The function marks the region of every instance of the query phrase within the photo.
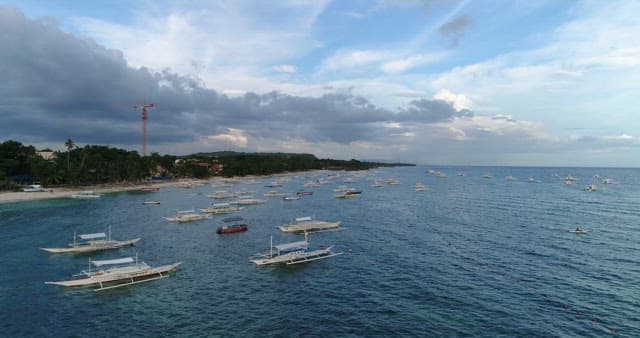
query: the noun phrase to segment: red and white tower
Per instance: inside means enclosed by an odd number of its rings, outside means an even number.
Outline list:
[[[133,106],[134,109],[141,109],[142,111],[142,157],[146,156],[147,151],[146,138],[147,131],[146,130],[146,122],[148,118],[148,113],[147,109],[151,108],[155,108],[153,103],[150,104],[144,104],[137,106]]]

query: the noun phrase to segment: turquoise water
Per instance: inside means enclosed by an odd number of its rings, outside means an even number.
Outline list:
[[[57,200],[0,205],[0,238],[4,246],[0,258],[0,336],[240,336],[496,336],[637,337],[640,333],[640,173],[639,169],[439,167],[449,177],[443,180],[426,174],[427,167],[379,169],[371,174],[384,180],[395,176],[402,184],[372,189],[366,175],[349,185],[364,191],[358,199],[334,199],[332,189],[344,184],[341,179],[321,187],[304,189],[305,175],[292,176],[282,191],[313,190],[315,194],[290,203],[272,197],[267,204],[247,207],[240,214],[250,224],[247,232],[222,236],[214,233],[222,216],[195,223],[171,224],[162,219],[179,209],[202,208],[212,202],[205,196],[218,189],[208,185],[192,189],[166,188],[154,194],[120,193],[89,201]],[[111,224],[115,239],[143,238],[136,246],[92,255],[98,260],[138,255],[151,266],[183,261],[176,275],[162,280],[102,292],[45,285],[45,281],[63,280],[87,267],[88,255],[54,255],[38,249],[69,243],[76,228],[79,233],[102,232]],[[274,244],[299,240],[302,236],[282,233],[275,226],[312,214],[322,220],[341,220],[344,230],[311,235],[312,244],[333,246],[346,254],[300,266],[256,268],[247,258],[266,249],[273,234]],[[261,194],[273,188],[262,187],[274,179],[262,179],[258,185],[239,184],[226,190],[253,189]],[[612,177],[617,184],[598,185],[598,192],[584,192],[584,186]],[[415,182],[423,182],[431,191],[413,192]],[[578,226],[590,231],[587,235],[574,235],[568,231]],[[570,174],[578,179],[572,186],[563,185],[563,177]],[[141,204],[150,198],[163,202],[158,206]],[[492,172],[494,179],[481,179],[483,172]],[[505,180],[506,175],[518,177],[516,181]],[[537,182],[526,182],[531,175]],[[461,170],[466,176],[455,176]]]

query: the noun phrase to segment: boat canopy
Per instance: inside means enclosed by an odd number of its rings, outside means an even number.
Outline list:
[[[231,205],[228,203],[215,203],[214,202],[213,207],[217,207],[221,208],[224,207],[228,207]]]
[[[236,216],[227,218],[220,220],[224,223],[237,222],[245,220],[241,217],[239,216]]]
[[[274,248],[279,251],[288,251],[292,249],[296,249],[301,248],[299,249],[304,249],[308,247],[308,242],[306,241],[299,241],[301,242],[284,243],[286,244],[275,245]]]
[[[178,210],[177,213],[180,214],[195,213],[195,209],[190,209],[192,210]]]
[[[304,217],[302,217],[294,219],[296,220],[296,222],[312,221],[312,217],[308,216]]]
[[[94,233],[92,234],[83,234],[79,235],[80,239],[87,240],[101,238],[106,238],[106,234],[104,233]]]
[[[119,264],[132,263],[136,260],[132,257],[127,257],[125,258],[116,259],[108,260],[100,260],[92,261],[93,264],[97,267],[99,267],[105,265],[114,265]]]

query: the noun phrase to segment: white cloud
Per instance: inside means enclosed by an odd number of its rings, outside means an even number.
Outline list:
[[[321,66],[321,71],[328,71],[353,70],[358,67],[367,66],[384,60],[389,57],[387,53],[382,51],[366,50],[357,50],[353,51],[339,51],[325,60]]]
[[[440,89],[433,97],[434,99],[441,100],[445,101],[453,105],[456,110],[460,111],[465,109],[470,110],[472,109],[472,105],[470,100],[465,96],[461,94],[455,94],[446,89]]]
[[[405,72],[416,67],[422,66],[422,65],[439,61],[443,59],[447,55],[444,53],[435,53],[437,54],[425,55],[423,54],[411,56],[400,59],[388,61],[382,64],[381,69],[383,72],[392,74],[397,73]]]
[[[293,65],[279,65],[272,67],[275,71],[283,73],[292,74],[297,72],[297,67]]]
[[[232,128],[228,128],[228,133],[224,134],[211,135],[207,137],[210,140],[222,142],[227,143],[233,145],[237,147],[244,148],[248,147],[248,138],[245,131],[238,129]]]

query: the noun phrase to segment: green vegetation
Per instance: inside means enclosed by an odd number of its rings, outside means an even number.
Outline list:
[[[311,154],[219,152],[211,153],[200,153],[186,156],[160,155],[154,152],[150,156],[142,157],[137,152],[97,145],[86,145],[80,148],[69,138],[64,145],[67,151],[59,152],[44,150],[40,153],[32,146],[27,146],[11,140],[0,143],[0,190],[18,189],[21,185],[39,182],[44,186],[61,185],[86,185],[95,184],[149,181],[152,177],[173,178],[207,178],[215,175],[228,176],[265,175],[278,173],[319,169],[350,170],[362,170],[384,166],[398,166],[411,164],[366,162],[355,160],[346,161],[329,159],[319,159]]]

